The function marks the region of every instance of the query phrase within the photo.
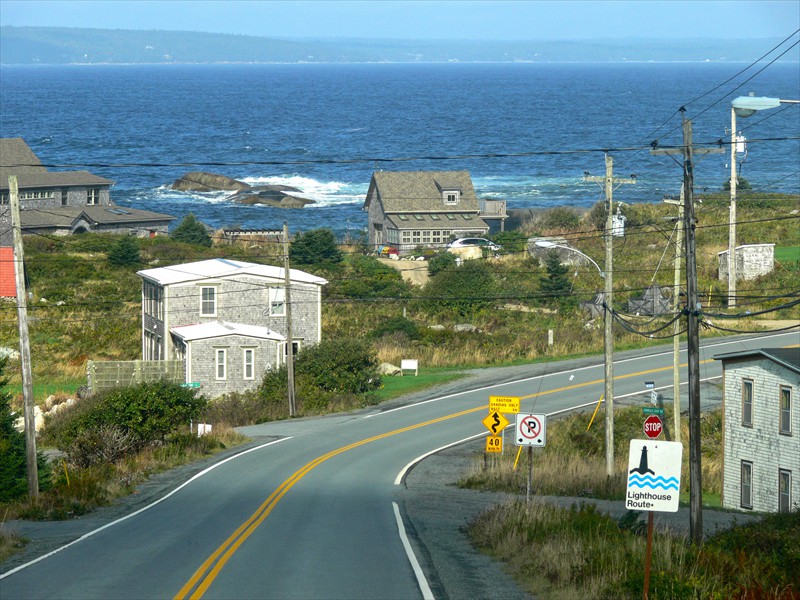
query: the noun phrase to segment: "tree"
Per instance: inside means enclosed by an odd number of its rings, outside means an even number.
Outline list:
[[[451,252],[446,250],[436,253],[428,262],[428,269],[429,275],[433,276],[445,270],[455,269],[457,265],[456,255]]]
[[[422,292],[421,297],[423,304],[429,312],[435,312],[440,308],[454,311],[460,316],[472,316],[476,312],[492,305],[496,292],[496,284],[491,270],[486,261],[482,260],[467,260],[459,267],[440,272],[426,285]]]
[[[741,177],[737,177],[737,190],[751,190],[752,188],[751,184],[745,179]],[[723,184],[723,191],[730,191],[731,185],[730,179],[726,179]]]
[[[140,249],[137,240],[133,236],[125,235],[120,235],[117,240],[113,243],[108,253],[109,262],[113,265],[119,267],[132,265],[141,263]]]
[[[546,275],[540,278],[540,290],[545,302],[551,304],[557,304],[564,307],[574,306],[575,300],[572,291],[572,283],[567,275],[569,268],[561,263],[558,251],[552,250],[545,255],[545,266],[547,270]]]
[[[339,264],[342,260],[342,254],[337,245],[336,237],[330,228],[322,228],[299,234],[290,245],[289,255],[292,262],[303,265],[328,265]]]
[[[212,247],[212,241],[205,227],[201,222],[197,220],[193,213],[188,213],[181,222],[172,232],[169,236],[174,240],[186,243],[208,247]]]

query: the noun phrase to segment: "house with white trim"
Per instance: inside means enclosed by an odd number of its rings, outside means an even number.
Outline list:
[[[723,478],[722,507],[759,512],[782,512],[799,509],[800,503],[800,410],[796,407],[800,388],[800,347],[788,348],[767,348],[722,354],[713,357],[723,363]]]
[[[282,267],[219,258],[139,271],[142,282],[142,354],[144,360],[184,360],[186,364],[186,383],[199,385],[201,392],[212,398],[231,392],[239,392],[258,387],[266,372],[284,364],[287,356],[287,313],[291,314],[293,352],[321,341],[321,292],[325,279],[294,269],[289,270],[289,295],[292,311],[287,311],[285,277]]]

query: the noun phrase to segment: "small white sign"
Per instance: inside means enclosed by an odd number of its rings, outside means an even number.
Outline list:
[[[679,503],[682,456],[682,444],[678,442],[633,439],[630,443],[630,451],[628,467],[625,505],[628,510],[642,510],[658,512],[677,512]]]
[[[533,446],[542,447],[546,445],[546,415],[536,415],[532,414],[518,413],[516,416],[516,423],[514,441],[515,445],[520,446]]]

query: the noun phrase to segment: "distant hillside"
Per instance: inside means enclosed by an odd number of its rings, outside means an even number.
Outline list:
[[[386,62],[553,62],[700,61],[751,62],[779,43],[781,39],[737,40],[689,39],[668,41],[642,39],[575,41],[517,41],[501,42],[469,41],[356,40],[352,39],[322,40],[295,40],[236,35],[187,32],[0,26],[0,64],[143,63],[288,63],[311,62],[327,63]],[[800,61],[800,50],[796,48],[782,59]]]

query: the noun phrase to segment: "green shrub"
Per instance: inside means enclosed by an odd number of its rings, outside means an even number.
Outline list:
[[[476,312],[488,308],[493,304],[497,289],[491,269],[484,260],[467,260],[459,267],[441,272],[431,279],[422,291],[421,295],[423,308],[430,313],[435,313],[441,310],[451,310],[461,316],[474,316]]]
[[[412,293],[410,285],[404,281],[400,272],[393,268],[382,263],[374,257],[368,256],[353,256],[347,262],[345,271],[339,281],[332,281],[325,291],[330,295],[352,298],[408,298]]]
[[[174,240],[189,244],[210,247],[212,246],[212,241],[205,227],[201,222],[197,220],[193,213],[188,213],[178,226],[171,232],[170,237]]]
[[[48,419],[45,430],[48,439],[68,455],[69,460],[81,465],[98,464],[92,460],[112,460],[125,452],[137,450],[155,442],[163,442],[168,435],[187,425],[199,415],[206,402],[205,397],[196,397],[193,390],[162,381],[157,381],[116,389],[79,401],[72,407]]]
[[[457,265],[456,255],[448,251],[444,250],[439,252],[432,256],[428,262],[428,269],[429,275],[434,276],[443,271],[448,270],[455,269]]]
[[[418,339],[420,336],[419,327],[412,321],[404,317],[398,316],[384,321],[380,322],[376,328],[372,330],[371,337],[378,338],[385,335],[399,333],[404,335],[407,339],[412,340]]]
[[[381,379],[377,371],[377,360],[367,343],[360,339],[330,339],[303,350],[299,353],[295,368],[296,379],[311,383],[316,387],[329,392],[342,392],[358,394],[369,392],[380,387]]]
[[[292,262],[303,265],[326,263],[340,263],[343,258],[332,229],[322,228],[299,234],[292,242],[290,246],[289,255]]]
[[[4,390],[8,380],[3,376],[7,362],[7,358],[0,358],[0,503],[15,500],[27,494],[27,471],[26,442],[24,433],[18,432],[14,426],[16,416],[11,409],[11,396]],[[38,452],[37,462],[39,485],[40,490],[48,487],[50,472],[46,459]]]
[[[120,235],[116,241],[112,245],[108,252],[108,258],[110,263],[115,266],[122,267],[132,265],[137,265],[141,263],[140,249],[136,238],[128,235]]]

